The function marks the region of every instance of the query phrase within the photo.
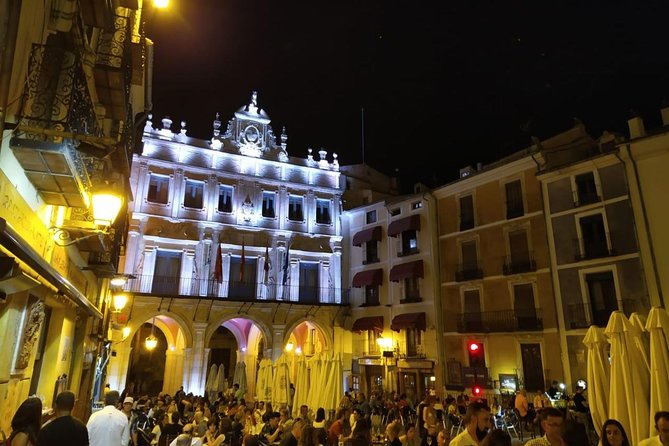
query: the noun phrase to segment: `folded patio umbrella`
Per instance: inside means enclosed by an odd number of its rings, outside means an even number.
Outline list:
[[[659,411],[664,411],[669,410],[669,315],[666,310],[662,308],[654,307],[650,311],[646,325],[646,329],[650,334],[650,418],[649,432],[654,432],[654,414]]]

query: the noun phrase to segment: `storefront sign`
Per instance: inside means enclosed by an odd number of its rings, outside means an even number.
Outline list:
[[[359,365],[384,365],[383,363],[383,359],[381,358],[361,358],[357,361]]]
[[[397,365],[400,368],[427,369],[433,369],[433,362],[429,360],[406,360],[399,359]]]

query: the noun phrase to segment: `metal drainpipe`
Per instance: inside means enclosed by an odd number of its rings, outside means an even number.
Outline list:
[[[440,367],[440,379],[443,390],[445,388],[446,380],[446,370],[444,344],[444,332],[443,317],[441,297],[441,288],[438,235],[438,211],[436,201],[430,192],[423,194],[423,198],[428,202],[428,217],[430,221],[430,229],[431,251],[434,259],[433,288],[436,315],[435,316],[436,327],[435,328],[438,353],[437,351],[437,357]]]
[[[666,308],[663,296],[660,279],[657,267],[657,262],[655,252],[653,245],[652,236],[649,225],[644,196],[639,178],[637,162],[633,157],[631,149],[631,144],[629,142],[624,145],[627,151],[634,174],[634,179],[639,192],[639,197],[641,206],[641,210],[643,218],[644,228],[648,237],[650,254],[653,264],[653,271],[657,289],[659,301],[662,307]],[[617,151],[613,153],[624,166],[626,164]],[[638,242],[638,235],[637,237],[637,244]]]
[[[2,30],[4,34],[3,38],[4,42],[0,62],[0,139],[4,133],[7,116],[8,99],[15,52],[18,29],[22,0],[5,0],[2,14],[4,18],[2,22]]]

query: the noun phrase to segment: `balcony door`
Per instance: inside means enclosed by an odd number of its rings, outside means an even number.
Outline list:
[[[253,300],[257,298],[256,290],[257,280],[257,258],[253,257],[245,257],[243,263],[241,256],[232,256],[230,259],[230,269],[229,280],[228,297],[233,299],[248,300]]]
[[[612,312],[618,310],[618,303],[613,275],[612,271],[606,271],[606,272],[587,274],[586,279],[587,287],[590,300],[590,307],[592,315],[591,323],[601,327],[605,327]]]
[[[602,214],[596,214],[590,216],[582,217],[579,222],[582,235],[583,251],[582,253],[586,259],[608,256],[608,247],[605,227]]]
[[[177,294],[180,287],[179,281],[181,269],[181,262],[182,252],[162,250],[158,250],[156,256],[153,280],[152,285],[152,293],[156,294],[173,295]]]
[[[466,331],[471,332],[482,331],[482,321],[481,306],[480,293],[478,289],[473,289],[471,290],[465,290],[463,294],[463,317],[464,327]]]
[[[524,379],[524,387],[527,391],[534,392],[540,390],[544,390],[545,384],[541,346],[539,343],[524,343],[520,345]]]
[[[476,239],[461,243],[462,257],[462,270],[466,272],[474,271],[478,269],[478,259]]]
[[[299,301],[307,303],[319,303],[319,263],[313,262],[300,262],[299,285]]]
[[[525,229],[510,231],[508,235],[509,241],[509,245],[511,265],[511,269],[514,271],[528,271],[530,266],[530,260],[529,247],[527,233]]]
[[[537,321],[537,317],[534,296],[534,289],[532,283],[526,284],[518,284],[513,286],[514,296],[514,311],[517,324],[517,328],[521,330],[526,329],[531,329],[536,328]]]

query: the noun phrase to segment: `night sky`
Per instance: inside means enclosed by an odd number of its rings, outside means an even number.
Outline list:
[[[289,155],[305,157],[307,146],[339,153],[341,165],[361,163],[361,107],[365,110],[365,162],[390,175],[397,169],[405,188],[417,180],[433,186],[455,179],[461,166],[489,162],[529,145],[531,136],[545,138],[571,127],[574,116],[582,120],[594,138],[604,130],[626,132],[626,120],[636,112],[645,118],[647,130],[660,125],[659,110],[669,99],[669,1],[575,1],[571,2],[527,1],[447,1],[431,2],[380,0],[337,1],[219,0],[171,0],[170,11],[148,10],[146,35],[155,41],[153,98],[155,122],[164,115],[188,122],[189,136],[211,138],[211,122],[218,111],[224,124],[240,106],[248,103],[252,89],[259,90],[259,105],[269,113],[277,136],[283,124],[287,127]]]

